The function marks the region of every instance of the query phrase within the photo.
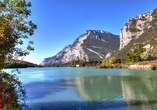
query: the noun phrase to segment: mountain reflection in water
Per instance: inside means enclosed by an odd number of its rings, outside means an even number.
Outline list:
[[[111,102],[114,103],[116,97],[120,96],[122,94],[123,99],[124,101],[131,110],[156,110],[157,108],[157,77],[155,76],[120,76],[122,77],[114,76],[103,76],[99,77],[92,77],[78,78],[74,80],[74,82],[76,85],[76,90],[78,95],[84,99],[87,103],[91,104],[106,103],[106,104]]]
[[[105,76],[107,77],[101,76],[94,76],[96,77],[91,77],[79,78],[75,79],[74,82],[76,86],[76,90],[79,96],[83,98],[85,100],[90,104],[104,103],[105,102],[112,101],[112,100],[120,95],[121,95],[121,87],[120,78],[118,77]]]
[[[155,76],[123,76],[122,78],[121,76],[121,80],[122,90],[123,98],[126,103],[130,108],[130,109],[137,110],[156,110],[157,108],[157,77]]]
[[[137,71],[121,69],[111,69],[79,68],[50,68],[46,69],[42,68],[44,72],[24,73],[20,75],[26,82],[26,87],[28,99],[27,101],[28,105],[32,101],[32,110],[40,110],[42,106],[46,110],[79,110],[79,108],[82,110],[140,110],[157,110],[157,77],[156,72],[152,71]],[[30,77],[34,74],[37,76],[41,76],[40,74],[45,77],[37,77],[38,78]]]

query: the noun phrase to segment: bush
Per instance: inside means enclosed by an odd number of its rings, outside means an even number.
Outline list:
[[[137,62],[142,61],[141,54],[145,51],[147,50],[143,47],[144,45],[139,43],[138,45],[137,43],[134,49],[129,51],[127,54],[127,62]]]
[[[3,109],[7,110],[9,109],[7,108],[12,108],[8,110],[15,110],[21,109],[21,105],[24,104],[25,100],[25,93],[26,95],[25,89],[23,85],[19,80],[16,75],[17,74],[12,75],[5,72],[0,71],[0,110],[2,109],[3,110]]]

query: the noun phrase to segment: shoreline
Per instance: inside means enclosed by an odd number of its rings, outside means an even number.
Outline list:
[[[137,70],[157,70],[157,67],[154,65],[149,64],[145,65],[141,65],[133,64],[134,65],[130,65],[129,64],[128,69]]]
[[[140,70],[157,70],[157,60],[155,61],[146,61],[142,62],[130,63],[118,63],[107,65],[105,65],[101,66],[103,65],[98,65],[97,68],[121,68],[125,69]]]

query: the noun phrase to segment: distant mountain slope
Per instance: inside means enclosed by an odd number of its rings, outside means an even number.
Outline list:
[[[46,65],[61,64],[65,64],[70,62],[73,60],[82,59],[87,61],[92,60],[97,60],[99,61],[106,57],[106,55],[109,56],[109,54],[113,52],[114,50],[118,49],[119,45],[119,38],[117,35],[113,35],[113,34],[108,32],[97,30],[87,30],[84,34],[80,35],[74,42],[72,45],[69,45],[67,46],[62,50],[54,56],[53,57],[45,58],[40,65],[44,66]]]
[[[19,60],[11,60],[13,61],[8,61],[5,63],[5,67],[8,68],[21,68],[34,67],[40,67],[38,65],[30,62]]]
[[[120,36],[120,46],[119,50],[114,53],[114,57],[115,56],[118,58],[125,59],[126,57],[126,53],[136,45],[134,44],[141,43],[145,45],[150,45],[150,48],[154,48],[154,45],[156,45],[157,39],[157,9],[155,9],[145,14],[140,14],[142,15],[136,16],[136,17],[129,20],[128,21],[124,26],[121,31]]]
[[[89,31],[90,35],[87,38],[82,45],[84,51],[89,57],[88,61],[89,60],[101,60],[105,58],[107,54],[109,54],[113,52],[113,51],[117,49],[117,46],[119,46],[119,37],[117,35],[113,35],[113,34],[109,32],[99,31]]]

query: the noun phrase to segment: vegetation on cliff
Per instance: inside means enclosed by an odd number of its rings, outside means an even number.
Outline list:
[[[135,48],[131,50],[130,49],[128,53],[127,51],[127,62],[137,62],[142,61],[141,54],[145,51],[147,50],[143,47],[143,44],[136,44]]]
[[[100,65],[99,65],[96,67],[103,68],[124,68],[137,69],[152,70],[157,69],[157,61],[156,63],[157,55],[157,44],[152,48],[146,48],[143,44],[139,43],[135,45],[135,47],[130,50],[129,49],[127,53],[126,54],[126,59],[118,59],[115,57],[105,58]]]

